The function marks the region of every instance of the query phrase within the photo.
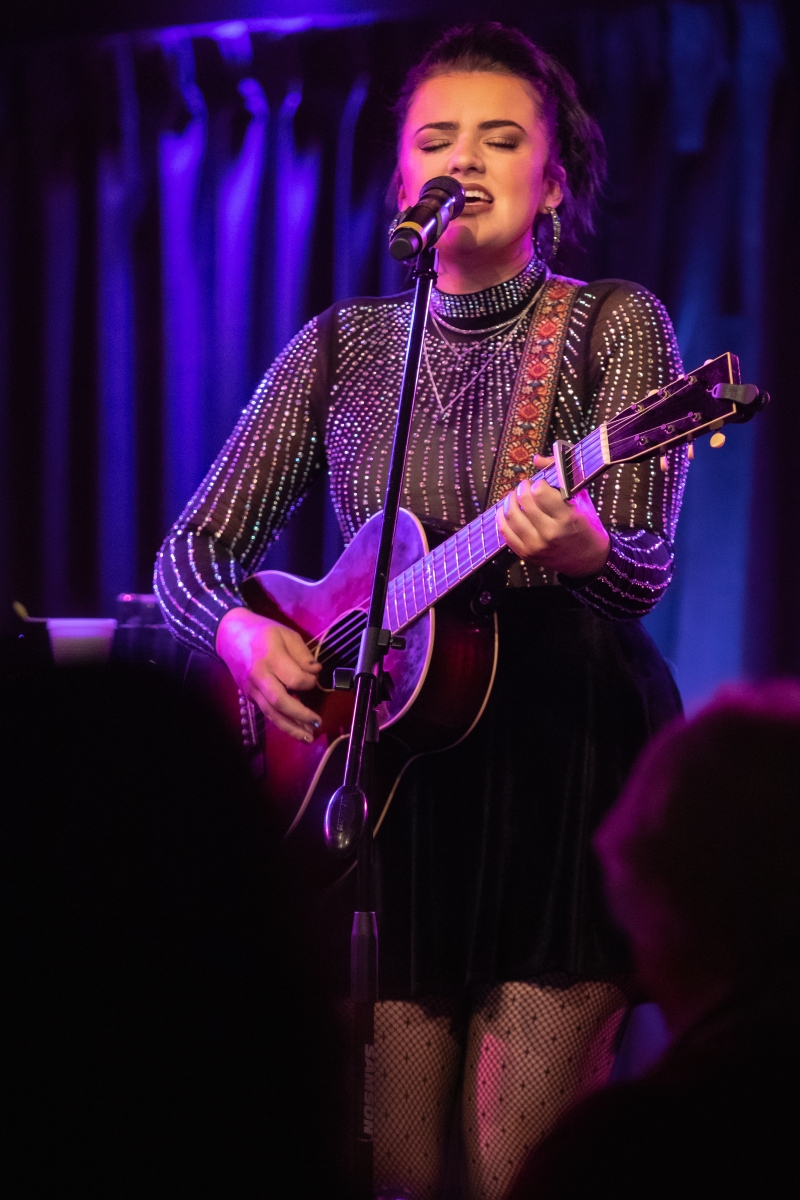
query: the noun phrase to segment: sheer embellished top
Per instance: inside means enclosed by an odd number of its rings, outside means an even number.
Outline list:
[[[329,471],[332,500],[345,542],[382,506],[411,309],[411,293],[389,297],[354,299],[333,306],[302,328],[269,369],[209,472],[168,535],[157,559],[154,586],[169,626],[180,640],[213,652],[219,619],[232,607],[243,605],[239,583],[254,571],[319,472]],[[535,258],[516,278],[472,295],[451,295],[434,289],[410,441],[402,502],[411,511],[462,526],[481,512],[534,305],[547,271]],[[669,319],[660,301],[638,285],[609,279],[580,287],[571,313],[548,440],[576,441],[636,399],[681,373],[679,354]],[[685,450],[671,451],[665,473],[654,460],[617,467],[591,485],[591,494],[612,541],[604,570],[587,580],[567,579],[518,560],[509,571],[510,586],[565,586],[603,618],[622,619],[645,615],[661,597],[672,576],[672,543],[686,475]]]

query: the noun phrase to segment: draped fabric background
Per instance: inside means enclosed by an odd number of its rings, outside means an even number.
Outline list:
[[[386,111],[407,65],[447,21],[357,21],[285,33],[267,23],[75,40],[7,47],[0,54],[0,557],[0,622],[19,598],[37,615],[111,614],[119,591],[149,591],[154,554],[166,530],[202,476],[272,357],[304,321],[339,297],[398,291],[405,278],[386,253],[387,185],[393,166],[393,129]],[[797,23],[793,8],[763,0],[675,1],[603,8],[530,4],[491,12],[515,22],[569,66],[608,140],[610,176],[595,240],[561,261],[568,274],[637,279],[661,296],[673,317],[687,369],[728,348],[740,354],[744,375],[774,392],[772,410],[749,426],[731,429],[724,451],[698,446],[679,530],[677,581],[649,622],[691,706],[722,680],[749,673],[800,673],[798,500],[791,456],[799,417],[794,385],[794,297],[797,277],[798,145]],[[270,565],[318,576],[339,553],[340,537],[321,486],[308,498],[268,557]]]

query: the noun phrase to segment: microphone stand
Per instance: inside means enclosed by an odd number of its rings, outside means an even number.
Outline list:
[[[367,620],[355,674],[344,683],[355,688],[355,703],[343,784],[330,800],[324,827],[329,844],[347,851],[357,837],[357,904],[351,932],[351,961],[353,1121],[352,1169],[356,1200],[373,1200],[374,1075],[374,1006],[377,1000],[378,934],[375,912],[373,870],[373,815],[370,802],[371,764],[378,738],[377,708],[384,696],[383,661],[388,648],[402,649],[405,643],[384,628],[384,615],[398,510],[402,490],[406,456],[432,288],[436,280],[435,251],[431,246],[419,252],[413,272],[415,291],[383,512],[383,520]]]

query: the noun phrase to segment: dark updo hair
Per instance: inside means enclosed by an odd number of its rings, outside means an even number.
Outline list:
[[[557,61],[534,44],[520,31],[493,21],[472,23],[447,30],[408,73],[393,109],[400,133],[414,94],[422,83],[436,76],[458,72],[489,72],[512,75],[531,83],[539,99],[542,117],[549,129],[551,154],[550,163],[562,167],[567,178],[563,186],[564,197],[559,212],[565,238],[578,232],[591,233],[596,200],[606,172],[605,144],[599,126],[579,103],[575,81]]]

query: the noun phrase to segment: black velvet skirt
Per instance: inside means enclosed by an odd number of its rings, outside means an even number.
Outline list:
[[[416,761],[407,772],[376,840],[377,911],[380,941],[380,993],[382,1000],[464,995],[477,985],[557,976],[569,980],[623,978],[628,964],[625,942],[608,913],[592,841],[594,831],[616,799],[637,754],[656,729],[682,709],[670,670],[639,621],[610,622],[597,617],[561,587],[543,587],[505,592],[499,610],[499,662],[493,693],[475,730],[454,749]]]

